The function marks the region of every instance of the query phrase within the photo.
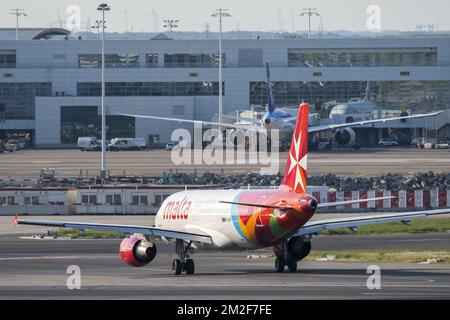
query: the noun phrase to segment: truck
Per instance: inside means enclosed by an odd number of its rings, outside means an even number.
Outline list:
[[[146,145],[145,139],[141,138],[115,138],[113,139],[112,139],[110,144],[108,144],[108,150],[113,151],[126,151],[137,150],[141,150],[145,149]]]
[[[417,148],[424,149],[432,149],[435,144],[437,143],[437,139],[435,138],[431,138],[427,139],[424,137],[421,137],[417,138]]]
[[[101,141],[100,141],[95,137],[79,137],[78,140],[78,148],[82,151],[97,151],[101,150]]]
[[[39,182],[40,184],[54,182],[56,181],[57,172],[56,171],[54,168],[42,168],[40,171],[40,177]]]

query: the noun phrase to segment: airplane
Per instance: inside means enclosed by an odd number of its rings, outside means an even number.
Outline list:
[[[157,213],[154,226],[53,221],[23,220],[16,216],[13,221],[17,225],[28,225],[119,232],[127,235],[120,244],[120,257],[126,264],[136,267],[145,266],[155,258],[157,253],[156,239],[171,240],[175,241],[175,252],[178,257],[172,261],[172,272],[176,275],[183,273],[194,274],[195,265],[191,255],[195,250],[207,249],[216,250],[240,250],[272,247],[275,254],[275,272],[283,272],[287,266],[290,272],[297,271],[297,263],[306,257],[311,252],[311,238],[322,231],[343,228],[355,230],[358,226],[397,221],[407,224],[412,220],[430,216],[450,213],[450,208],[434,210],[385,214],[310,221],[316,211],[324,208],[394,198],[382,197],[325,203],[319,203],[317,199],[306,193],[307,169],[308,121],[309,105],[304,103],[299,106],[298,115],[283,179],[281,185],[277,189],[221,190],[187,190],[172,194],[164,201]]]
[[[188,123],[221,127],[261,132],[263,128],[267,132],[277,129],[279,133],[279,137],[280,141],[289,141],[293,133],[297,117],[297,109],[287,108],[275,108],[273,102],[272,85],[269,64],[266,62],[266,68],[267,80],[266,78],[268,99],[267,111],[264,115],[261,120],[252,118],[228,115],[222,114],[222,118],[228,118],[236,121],[247,122],[253,125],[223,123],[176,118],[145,115],[140,115],[116,112],[115,114],[123,116],[176,122],[181,123]],[[322,131],[333,130],[336,140],[341,142],[345,145],[349,145],[351,141],[355,141],[355,131],[350,127],[360,126],[377,123],[383,123],[389,121],[403,120],[427,117],[436,116],[442,113],[441,111],[431,113],[376,119],[355,121],[351,120],[344,123],[321,125],[311,125],[308,129],[308,133],[317,133]],[[366,89],[366,98],[360,101],[361,104],[372,104],[368,99],[369,84]],[[317,118],[317,114],[308,114],[310,125]]]
[[[269,63],[266,62],[266,79],[268,100],[267,109],[261,120],[253,118],[229,115],[222,115],[222,117],[242,122],[246,122],[269,130],[278,129],[280,140],[284,141],[291,138],[297,116],[297,108],[282,107],[274,108],[273,95]],[[335,130],[333,136],[337,144],[341,146],[354,147],[356,135],[354,130],[351,127],[374,123],[399,120],[403,121],[407,119],[421,118],[439,115],[442,111],[432,113],[398,117],[378,119],[366,121],[355,121],[353,117],[348,117],[343,124],[316,126],[311,124],[318,121],[318,114],[314,113],[310,113],[310,124],[309,133],[315,133],[328,130]],[[336,105],[339,107],[346,107],[354,110],[358,110],[358,113],[370,113],[375,109],[375,104],[369,99],[370,89],[370,82],[367,82],[364,98],[354,101],[350,101],[346,103]]]

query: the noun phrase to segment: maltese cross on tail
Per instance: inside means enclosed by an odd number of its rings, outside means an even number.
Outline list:
[[[309,105],[303,102],[300,106],[295,128],[293,135],[283,181],[283,187],[298,193],[306,193],[307,163],[308,132]]]

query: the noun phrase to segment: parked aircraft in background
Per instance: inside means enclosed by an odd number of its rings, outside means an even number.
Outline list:
[[[288,140],[292,136],[297,116],[297,109],[285,107],[279,108],[274,108],[272,85],[269,64],[266,62],[266,69],[267,79],[266,77],[268,100],[267,111],[264,115],[261,120],[253,118],[228,115],[223,115],[221,117],[250,123],[258,127],[262,127],[268,130],[278,129],[280,134],[280,140]],[[312,113],[309,114],[309,133],[315,133],[330,130],[334,131],[333,137],[338,144],[342,146],[350,147],[354,146],[356,134],[352,127],[381,122],[402,120],[435,116],[442,112],[435,112],[433,113],[412,115],[397,117],[355,121],[353,116],[348,117],[341,123],[326,125],[310,125],[317,122],[318,114]],[[357,113],[366,114],[371,114],[375,107],[374,103],[370,101],[369,97],[370,89],[370,82],[368,82],[366,88],[365,97],[359,100],[336,105],[331,112],[330,116],[344,109],[349,110],[353,110]]]
[[[228,115],[222,115],[223,118],[228,118],[237,121],[250,123],[250,125],[212,122],[186,119],[145,115],[141,115],[121,113],[116,112],[117,115],[158,120],[171,121],[181,123],[189,123],[223,127],[237,129],[259,131],[264,128],[270,133],[271,130],[277,129],[279,133],[279,138],[281,142],[285,141],[289,142],[294,130],[297,117],[297,110],[290,108],[275,108],[273,102],[272,85],[269,64],[266,62],[268,104],[267,111],[264,115],[261,120],[247,117],[243,117]],[[329,130],[334,131],[334,137],[341,145],[352,146],[355,140],[355,133],[352,127],[384,122],[429,117],[438,115],[442,112],[434,112],[432,113],[386,118],[356,121],[347,121],[344,123],[321,125],[311,125],[308,129],[308,133],[316,133]],[[367,99],[369,87],[366,90],[366,98],[356,102],[350,102],[361,106],[374,105]],[[313,123],[318,114],[309,114],[309,123]]]
[[[157,251],[155,240],[159,238],[175,241],[175,251],[178,257],[172,261],[172,272],[177,275],[182,273],[193,274],[196,269],[191,255],[193,251],[204,248],[226,250],[253,249],[272,247],[276,255],[275,266],[276,272],[282,272],[287,265],[290,272],[297,271],[297,262],[303,259],[311,252],[311,236],[323,231],[341,228],[354,228],[364,225],[396,221],[407,223],[412,220],[429,216],[450,213],[450,209],[382,214],[380,215],[310,221],[315,212],[323,208],[393,198],[384,197],[327,203],[320,203],[312,196],[306,193],[307,169],[308,122],[309,106],[305,103],[300,106],[282,182],[279,189],[186,191],[176,193],[168,197],[163,203],[156,216],[154,226],[125,225],[55,221],[21,220],[16,215],[15,224],[81,229],[99,230],[121,232],[128,235],[120,244],[120,257],[126,263],[135,267],[140,267],[149,263],[156,257]]]

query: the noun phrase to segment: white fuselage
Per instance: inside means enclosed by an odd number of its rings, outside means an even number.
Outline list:
[[[157,214],[155,221],[155,226],[164,229],[211,236],[212,243],[209,247],[221,249],[244,249],[268,247],[276,245],[289,238],[310,219],[314,211],[305,206],[312,198],[308,194],[288,191],[280,188],[276,189],[184,191],[172,195],[165,200]],[[289,208],[281,210],[276,206],[280,204]]]
[[[233,224],[232,211],[232,204],[219,203],[222,201],[234,201],[243,190],[206,190],[204,191],[184,191],[176,193],[170,196],[164,201],[155,218],[155,226],[167,229],[209,235],[213,241],[213,247],[224,249],[248,248],[252,246],[239,233]]]

